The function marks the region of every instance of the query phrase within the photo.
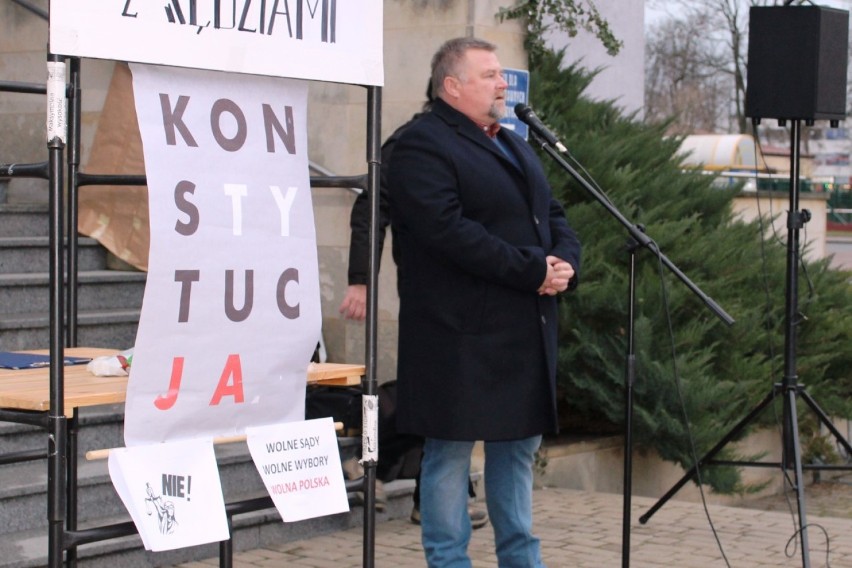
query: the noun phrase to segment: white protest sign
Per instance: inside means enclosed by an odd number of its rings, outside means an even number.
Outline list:
[[[286,523],[349,511],[348,501],[333,421],[330,417],[307,421],[250,428],[246,430],[248,446],[257,469],[280,515]]]
[[[189,440],[185,441],[110,450],[108,463],[111,478],[116,490],[134,522],[146,548],[155,552],[226,540],[230,537],[218,468],[211,440]]]
[[[150,229],[149,269],[128,386],[125,413],[125,442],[127,446],[180,439],[240,435],[247,426],[303,420],[307,367],[320,335],[321,315],[317,253],[308,167],[306,126],[307,84],[294,80],[132,64],[134,95],[142,140],[148,186]]]
[[[277,0],[268,2],[247,0],[165,0],[161,2],[146,0],[50,0],[50,50],[56,54],[275,76],[381,86],[383,82],[383,0]]]

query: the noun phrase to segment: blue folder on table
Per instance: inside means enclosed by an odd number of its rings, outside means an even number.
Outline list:
[[[0,351],[0,369],[12,369],[16,370],[25,369],[32,369],[48,367],[50,363],[50,356],[48,355],[13,352],[4,352]],[[66,356],[64,359],[65,365],[71,365],[84,364],[89,362],[92,358]]]

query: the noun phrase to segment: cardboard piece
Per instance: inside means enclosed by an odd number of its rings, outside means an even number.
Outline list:
[[[78,229],[81,234],[94,238],[117,257],[140,270],[147,271],[150,239],[147,186],[82,186],[79,192],[79,216]],[[127,64],[117,61],[85,171],[86,174],[145,175],[141,138],[135,111],[131,74]]]

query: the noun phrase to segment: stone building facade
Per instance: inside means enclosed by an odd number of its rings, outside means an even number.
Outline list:
[[[498,44],[500,61],[506,68],[527,69],[527,57],[523,47],[523,26],[515,21],[501,22],[495,17],[500,8],[515,3],[511,0],[384,0],[384,49],[385,83],[382,89],[381,133],[383,139],[421,108],[432,52],[448,38],[473,34]],[[329,361],[363,362],[365,355],[365,324],[345,320],[337,312],[345,291],[349,240],[349,213],[356,194],[351,190],[335,188],[313,188],[321,284],[324,338]],[[318,169],[336,175],[356,175],[366,173],[366,88],[357,86],[312,81],[309,98],[309,159]],[[7,2],[0,4],[0,81],[44,84],[46,76],[45,60],[48,42],[48,21],[17,3]],[[46,160],[45,127],[45,101],[42,95],[0,92],[0,163],[32,163]],[[378,324],[378,377],[381,382],[395,377],[398,300],[393,262],[387,242],[383,252],[379,286]],[[115,61],[82,60],[81,167],[85,170],[115,67]],[[47,184],[42,180],[18,179],[0,180],[0,202],[47,202]],[[30,0],[28,4],[46,14],[49,0]],[[640,18],[630,36],[642,35]],[[630,1],[641,10],[643,0]],[[631,67],[635,55],[623,61]]]

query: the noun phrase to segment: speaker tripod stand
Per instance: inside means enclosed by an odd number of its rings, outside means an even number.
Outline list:
[[[799,211],[799,149],[801,120],[792,120],[791,133],[790,189],[788,219],[785,320],[784,376],[782,382],[774,384],[768,395],[705,455],[665,494],[639,520],[643,524],[689,481],[696,476],[700,467],[711,465],[770,467],[780,468],[787,478],[792,470],[794,475],[793,484],[796,490],[798,514],[798,530],[801,541],[802,564],[804,568],[810,568],[803,470],[852,470],[852,465],[803,464],[798,427],[797,402],[799,398],[815,413],[819,420],[833,435],[851,457],[852,447],[816,402],[798,382],[796,371],[796,356],[798,313],[798,293],[799,231],[810,218],[808,210]],[[747,462],[715,460],[715,456],[730,442],[738,437],[751,422],[778,397],[782,397],[783,408],[782,427],[782,456],[780,462]]]

